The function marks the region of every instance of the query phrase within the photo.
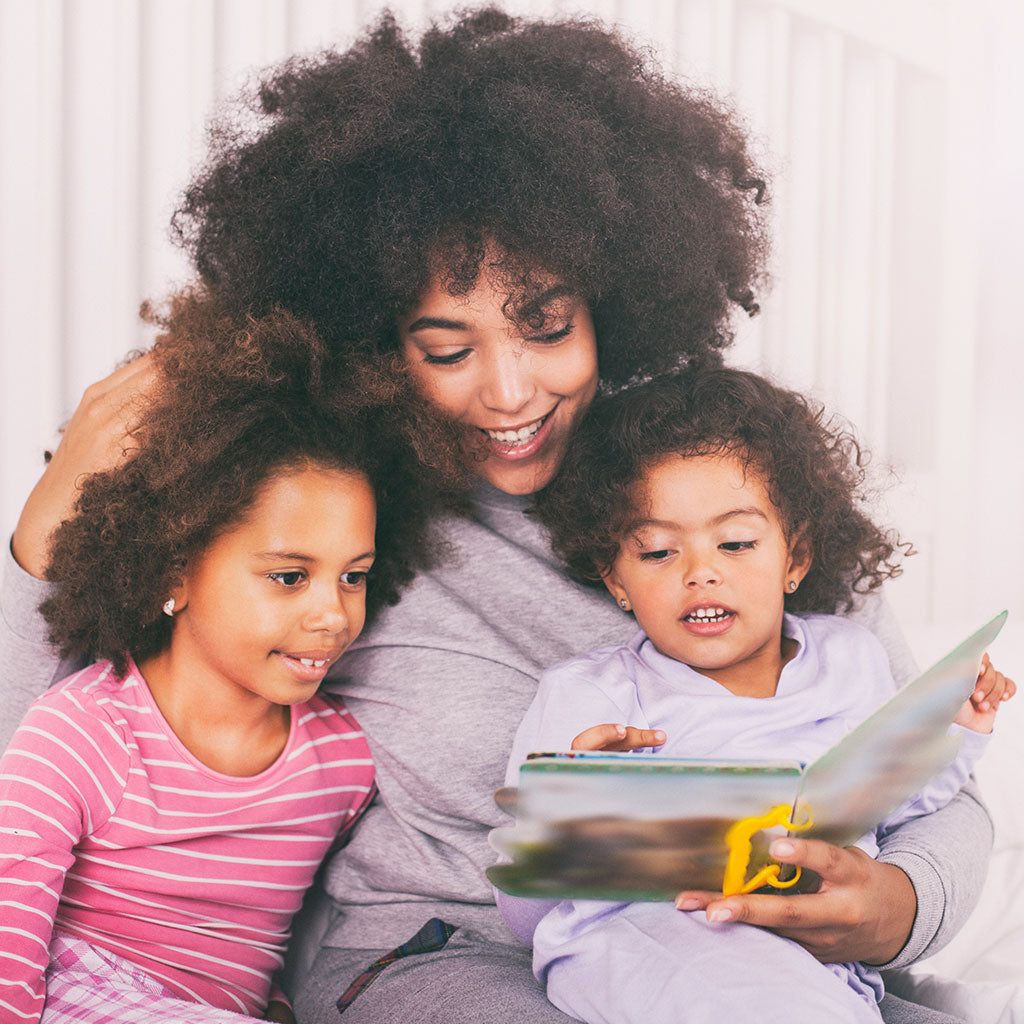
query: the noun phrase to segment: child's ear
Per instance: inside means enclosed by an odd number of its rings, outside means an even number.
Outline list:
[[[806,523],[799,526],[792,534],[789,544],[789,560],[786,576],[786,592],[790,593],[796,590],[809,571],[813,563],[813,549],[808,535],[809,531]]]
[[[188,579],[185,566],[182,565],[176,580],[167,596],[170,599],[164,607],[165,613],[175,615],[184,610],[188,603]]]
[[[628,596],[617,575],[613,569],[609,569],[602,577],[603,582],[623,611],[631,611],[631,606]]]

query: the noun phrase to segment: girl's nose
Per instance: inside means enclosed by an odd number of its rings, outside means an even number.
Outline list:
[[[684,580],[686,586],[692,589],[704,586],[717,586],[722,578],[710,560],[701,559],[693,562],[685,569]]]
[[[333,634],[342,633],[348,625],[348,618],[341,595],[335,592],[321,595],[311,594],[312,604],[306,615],[304,625],[310,632],[323,632]]]
[[[529,358],[519,343],[510,339],[504,339],[495,346],[495,354],[488,362],[484,370],[485,376],[481,384],[480,395],[483,405],[490,410],[508,415],[512,415],[526,408],[536,394],[536,384],[529,366]]]

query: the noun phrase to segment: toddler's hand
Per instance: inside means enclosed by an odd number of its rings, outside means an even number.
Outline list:
[[[577,750],[604,751],[630,751],[646,747],[661,746],[666,740],[666,734],[659,730],[638,729],[619,724],[603,724],[586,729],[574,738],[570,749]]]
[[[970,698],[965,702],[954,722],[975,732],[988,733],[992,731],[994,720],[1000,703],[1011,698],[1017,692],[1015,683],[993,667],[987,653],[983,657],[976,687]]]

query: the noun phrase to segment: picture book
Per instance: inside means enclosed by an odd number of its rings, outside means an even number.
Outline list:
[[[955,758],[960,741],[949,729],[960,707],[974,690],[982,657],[1008,617],[1005,610],[891,698],[814,762],[693,760],[640,753],[563,752],[531,755],[520,768],[518,788],[498,791],[498,804],[515,813],[515,825],[493,830],[490,843],[505,861],[487,869],[487,876],[497,888],[516,896],[629,900],[670,900],[682,889],[719,890],[728,893],[752,891],[766,885],[783,890],[797,881],[796,869],[771,863],[769,841],[785,832],[847,846],[875,827]]]

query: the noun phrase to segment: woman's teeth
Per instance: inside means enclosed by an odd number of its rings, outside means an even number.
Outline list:
[[[702,608],[696,610],[685,617],[685,621],[712,622],[716,622],[721,621],[733,613],[728,612],[721,608]]]
[[[485,430],[489,437],[493,440],[506,445],[514,445],[523,444],[535,435],[544,423],[544,417],[516,430]]]
[[[325,659],[319,660],[307,658],[300,658],[296,659],[306,666],[321,668],[328,664],[329,659]]]

